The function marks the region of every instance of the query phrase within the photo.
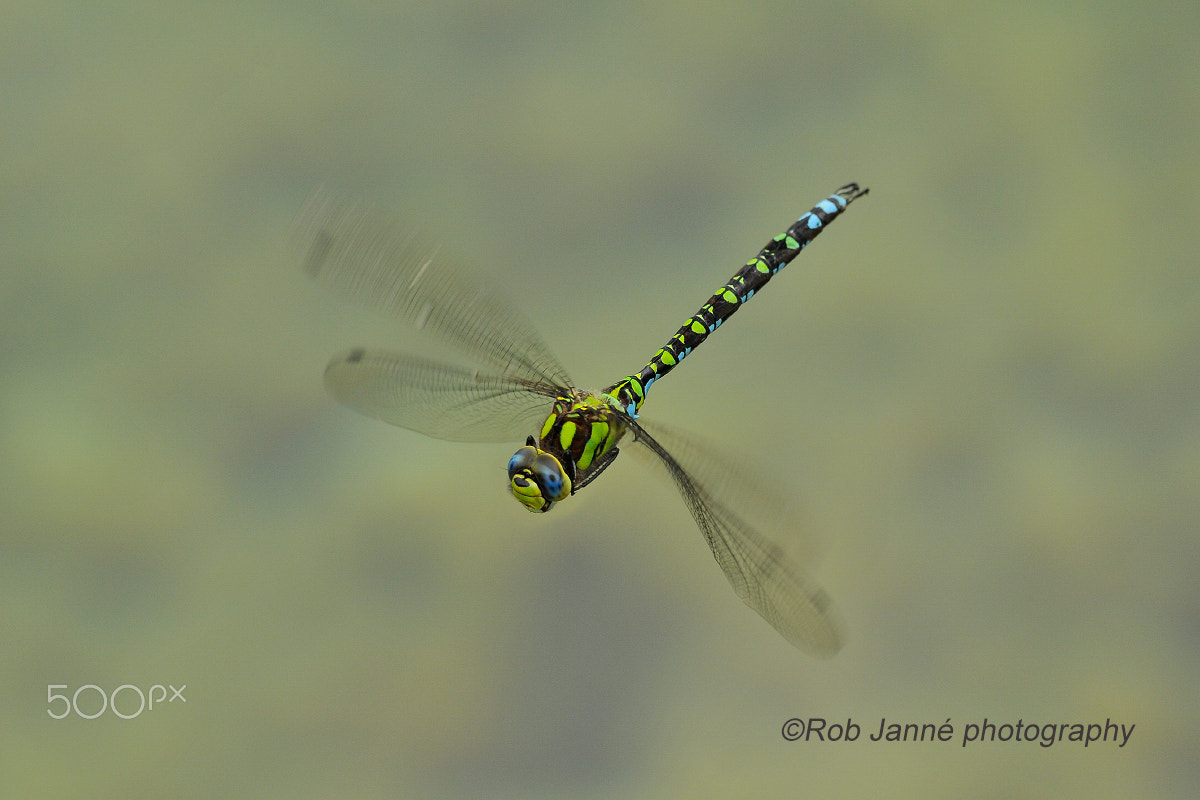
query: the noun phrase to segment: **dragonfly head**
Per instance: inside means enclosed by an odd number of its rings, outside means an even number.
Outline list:
[[[526,446],[520,448],[509,461],[508,470],[511,491],[516,499],[532,512],[546,512],[557,502],[569,496],[572,490],[572,471],[564,468],[558,457],[537,447],[533,437],[529,437]]]

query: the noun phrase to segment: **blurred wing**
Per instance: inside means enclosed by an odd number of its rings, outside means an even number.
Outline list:
[[[543,343],[533,327],[487,279],[461,265],[449,263],[432,245],[413,234],[398,230],[351,199],[340,197],[318,188],[309,198],[293,225],[295,242],[303,252],[306,273],[344,296],[435,334],[500,374],[531,382],[569,386],[571,382],[565,370]],[[468,240],[464,246],[478,250],[479,244]]]
[[[830,597],[824,590],[805,575],[799,564],[734,513],[722,500],[727,497],[737,497],[746,502],[774,503],[770,496],[757,490],[749,497],[740,497],[737,489],[747,483],[709,449],[692,439],[655,425],[650,432],[645,422],[625,419],[641,448],[630,448],[634,452],[653,453],[651,461],[666,469],[738,597],[767,621],[789,642],[808,653],[826,658],[840,650],[844,636]]]
[[[539,430],[549,411],[549,405],[557,394],[553,386],[442,363],[394,352],[357,349],[331,360],[325,372],[325,384],[332,395],[340,402],[368,416],[439,439],[464,442],[501,442],[519,440]]]

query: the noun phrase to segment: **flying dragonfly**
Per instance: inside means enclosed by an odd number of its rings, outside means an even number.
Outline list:
[[[318,188],[295,221],[295,236],[308,274],[337,292],[443,339],[479,366],[468,368],[397,352],[358,347],[334,358],[325,370],[324,383],[338,401],[366,415],[438,439],[466,442],[526,441],[507,462],[509,490],[531,512],[545,513],[590,484],[614,463],[621,452],[632,451],[663,470],[675,486],[735,593],[794,646],[817,656],[831,656],[842,647],[842,631],[829,595],[777,544],[743,519],[737,508],[764,502],[760,493],[740,490],[755,481],[695,438],[640,417],[650,387],[676,367],[867,190],[852,183],[839,188],[770,241],[702,305],[638,371],[597,392],[580,389],[528,321],[486,277],[443,256],[437,247],[367,209],[360,202]]]

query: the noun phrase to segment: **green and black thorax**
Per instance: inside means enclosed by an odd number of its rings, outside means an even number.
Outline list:
[[[608,399],[572,388],[570,394],[562,394],[557,398],[537,437],[530,436],[525,444],[510,460],[508,469],[513,495],[532,511],[548,511],[554,503],[574,493],[598,476],[616,457],[619,452],[616,445],[627,430],[623,415]]]

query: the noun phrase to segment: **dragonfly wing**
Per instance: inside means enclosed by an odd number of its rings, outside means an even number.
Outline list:
[[[330,393],[342,403],[368,416],[439,439],[466,442],[501,442],[522,439],[540,428],[557,393],[552,385],[534,383],[520,378],[456,366],[395,352],[357,349],[334,358],[325,371],[325,382]]]
[[[346,297],[435,334],[499,373],[532,382],[569,386],[571,382],[565,370],[540,339],[534,328],[485,277],[445,258],[436,247],[419,236],[399,229],[365,209],[360,202],[317,188],[309,198],[292,227],[295,244],[303,251],[305,270],[318,281]]]
[[[630,450],[654,454],[649,460],[666,469],[710,547],[716,560],[738,596],[795,646],[814,655],[829,657],[841,648],[843,639],[842,628],[829,595],[806,575],[799,564],[735,513],[720,499],[730,494],[729,488],[745,484],[730,466],[697,441],[656,426],[652,435],[644,421],[627,420],[636,442],[643,445]],[[771,502],[765,494],[759,493],[758,502]]]

